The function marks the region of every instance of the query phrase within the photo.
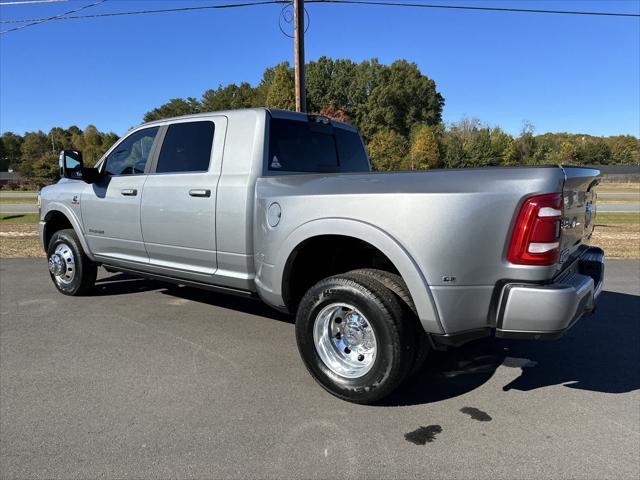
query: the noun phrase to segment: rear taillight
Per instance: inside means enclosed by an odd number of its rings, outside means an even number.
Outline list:
[[[562,214],[562,195],[558,193],[535,196],[528,198],[523,205],[518,215],[508,251],[508,261],[515,264],[532,265],[552,265],[558,262],[560,251],[560,230]]]

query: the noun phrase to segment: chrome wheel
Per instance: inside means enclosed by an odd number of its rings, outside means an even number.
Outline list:
[[[374,330],[366,318],[358,309],[351,305],[343,303],[333,303],[324,307],[317,315],[314,325],[314,342],[316,350],[322,361],[331,371],[345,378],[358,378],[364,376],[372,367],[375,361],[377,348],[377,342]]]
[[[68,284],[72,282],[76,273],[76,267],[73,252],[69,245],[65,243],[60,243],[56,248],[54,252],[48,259],[48,267],[50,272],[54,277],[55,281],[62,284]]]

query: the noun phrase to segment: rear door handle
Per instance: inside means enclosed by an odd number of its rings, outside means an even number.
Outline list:
[[[211,193],[211,190],[207,189],[192,189],[189,191],[189,195],[193,197],[210,197]]]
[[[137,194],[137,189],[123,189],[122,191],[121,189],[121,194],[124,196],[136,196]]]

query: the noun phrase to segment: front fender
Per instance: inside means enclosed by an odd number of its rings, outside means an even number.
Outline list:
[[[41,217],[41,224],[51,218],[51,215],[55,212],[62,213],[70,223],[78,236],[80,242],[85,253],[90,260],[95,261],[94,256],[88,245],[80,219],[78,219],[76,214],[73,210],[63,203],[56,201],[49,201],[41,212],[40,219]],[[43,241],[43,245],[46,251],[46,246]]]
[[[433,333],[444,333],[441,325],[433,299],[427,282],[422,273],[409,253],[397,240],[379,228],[371,224],[358,220],[339,218],[325,218],[311,221],[300,226],[290,233],[281,246],[273,264],[271,268],[272,272],[270,284],[272,288],[268,295],[271,299],[278,298],[283,305],[282,296],[284,270],[289,257],[302,242],[314,237],[324,235],[341,235],[355,238],[367,242],[382,252],[391,261],[406,283],[415,304],[421,322],[426,332]],[[259,287],[264,282],[257,281]]]

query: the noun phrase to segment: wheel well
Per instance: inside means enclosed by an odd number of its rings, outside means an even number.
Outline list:
[[[397,270],[391,261],[377,248],[365,241],[351,237],[339,235],[324,235],[311,238],[303,242],[291,253],[284,269],[282,294],[289,311],[294,312],[305,292],[313,285],[323,278],[361,268],[374,268],[398,274]]]
[[[47,214],[45,218],[46,223],[44,230],[44,241],[45,249],[48,247],[50,240],[54,233],[60,230],[65,229],[73,228],[72,224],[66,216],[62,212],[58,211],[52,211]]]

